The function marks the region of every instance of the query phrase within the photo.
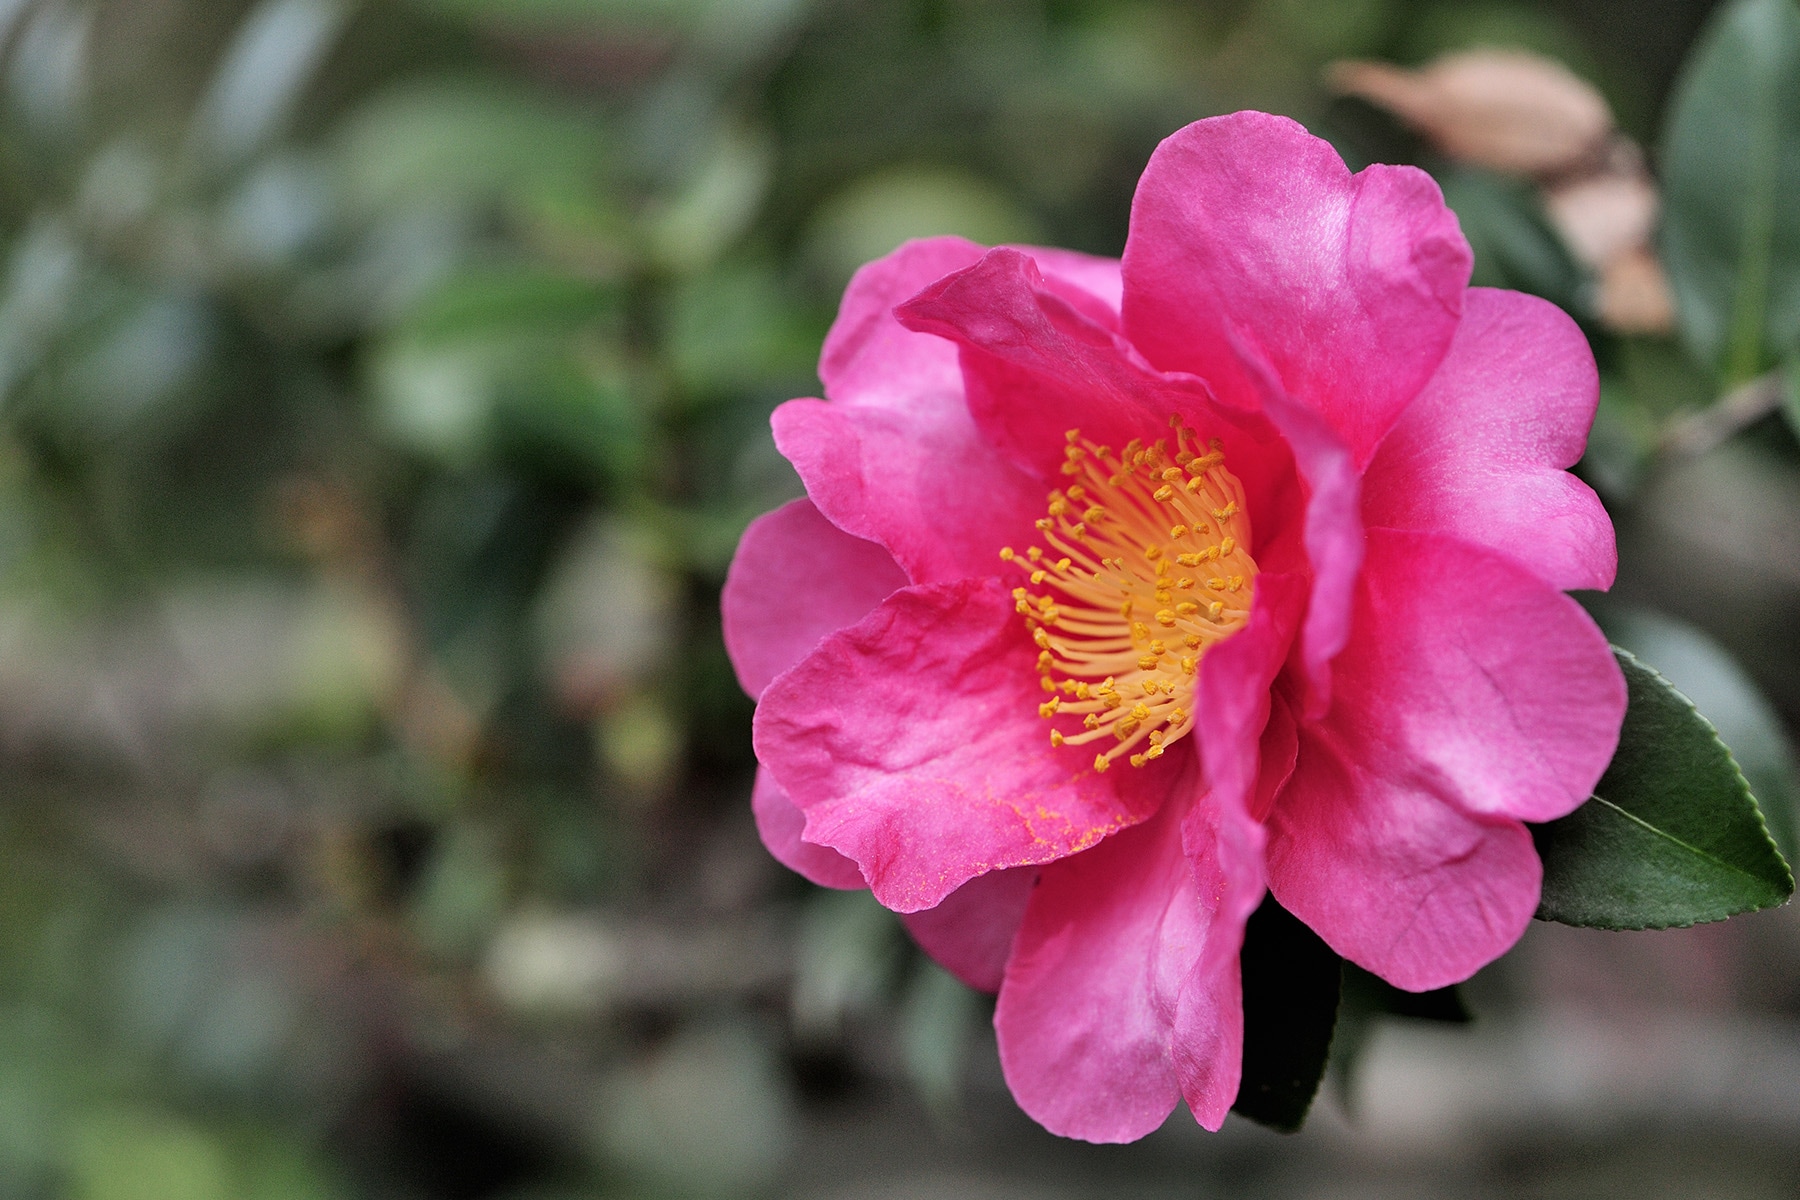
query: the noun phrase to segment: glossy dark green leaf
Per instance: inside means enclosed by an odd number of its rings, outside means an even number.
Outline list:
[[[1731,752],[1753,794],[1776,846],[1791,864],[1800,852],[1800,832],[1796,828],[1796,813],[1800,806],[1800,764],[1778,714],[1753,680],[1726,649],[1698,628],[1658,611],[1618,603],[1610,597],[1589,597],[1587,606],[1611,641],[1656,669],[1704,714]]]
[[[1589,802],[1568,816],[1532,830],[1545,867],[1539,918],[1606,929],[1679,928],[1780,904],[1793,893],[1793,876],[1771,839],[1742,773],[1712,726],[1679,691],[1628,652],[1615,649],[1629,688],[1629,705],[1616,755]]]
[[[1248,1118],[1290,1132],[1301,1126],[1325,1071],[1340,997],[1340,959],[1314,932],[1280,906],[1271,894],[1249,919],[1241,956],[1245,1021],[1242,1080],[1233,1109]]]
[[[1734,0],[1716,15],[1686,65],[1676,91],[1662,154],[1664,194],[1663,254],[1674,287],[1683,335],[1697,355],[1733,383],[1749,379],[1786,352],[1800,335],[1800,7],[1792,0]]]

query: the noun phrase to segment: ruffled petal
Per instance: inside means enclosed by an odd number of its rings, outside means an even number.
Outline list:
[[[995,869],[1044,863],[1078,852],[1155,812],[1173,781],[1172,763],[1100,775],[1078,748],[1051,749],[1042,719],[1035,650],[1008,591],[997,578],[907,588],[891,596],[861,622],[826,639],[812,655],[774,681],[764,693],[753,724],[756,753],[807,817],[806,840],[833,847],[858,863],[881,904],[903,913],[934,907],[966,880]]]
[[[802,840],[805,818],[765,768],[758,768],[752,794],[752,807],[758,832],[765,846],[776,860],[817,885],[836,889],[857,890],[868,886],[855,863],[828,847],[811,844]]]
[[[1522,567],[1494,553],[1443,535],[1371,530],[1351,642],[1334,666],[1339,699],[1325,720],[1300,728],[1297,767],[1269,817],[1269,880],[1278,899],[1342,954],[1405,988],[1426,989],[1463,979],[1514,943],[1536,906],[1541,869],[1521,820],[1543,821],[1565,814],[1587,799],[1614,750],[1625,703],[1624,685],[1603,637],[1577,605]]]
[[[1367,525],[1448,533],[1511,556],[1558,589],[1610,587],[1617,566],[1614,530],[1603,505],[1587,485],[1565,471],[1582,456],[1598,400],[1598,377],[1589,344],[1573,320],[1550,302],[1516,292],[1479,288],[1469,290],[1464,318],[1441,366],[1381,445],[1364,480],[1364,518]]]
[[[1123,289],[1121,262],[1117,259],[1099,257],[1062,249],[1031,246],[1015,247],[1030,256],[1037,264],[1045,279],[1063,296],[1106,328],[1118,331]],[[1100,301],[1098,307],[1085,302],[1086,297]]]
[[[1364,542],[1360,500],[1362,481],[1344,444],[1319,415],[1285,395],[1262,363],[1246,358],[1246,379],[1258,394],[1264,412],[1285,437],[1304,491],[1303,521],[1299,539],[1313,580],[1301,638],[1301,660],[1305,681],[1304,711],[1307,718],[1318,719],[1329,709],[1332,696],[1331,663],[1350,637],[1354,586],[1363,561]],[[1278,565],[1275,559],[1264,561],[1265,568]]]
[[[1240,347],[1270,363],[1285,391],[1321,414],[1363,467],[1390,426],[1439,365],[1455,331],[1471,266],[1470,250],[1433,180],[1415,167],[1372,166],[1353,176],[1330,145],[1286,118],[1246,112],[1196,122],[1166,139],[1154,153],[1138,185],[1124,259],[1123,325],[1128,337],[1159,369],[1187,371],[1210,381],[1228,403],[1252,404]]]
[[[827,398],[839,406],[887,408],[904,412],[960,406],[962,385],[955,347],[937,338],[911,332],[893,319],[892,309],[932,282],[979,260],[986,249],[958,237],[935,237],[907,242],[886,256],[859,268],[846,289],[837,317],[824,342],[819,369]]]
[[[971,988],[993,994],[1000,988],[1011,947],[1039,872],[1035,866],[990,872],[967,881],[935,907],[903,915],[902,920],[911,935],[933,960]]]
[[[720,601],[724,641],[741,685],[752,698],[759,697],[771,679],[804,658],[826,635],[860,620],[889,594],[908,584],[904,574],[883,547],[843,532],[822,517],[812,503],[803,497],[758,518],[747,528],[729,570]]]
[[[1542,870],[1528,830],[1516,820],[1470,817],[1420,785],[1372,783],[1344,747],[1302,728],[1299,764],[1269,819],[1269,885],[1278,901],[1319,934],[1337,953],[1406,990],[1423,991],[1459,983],[1512,947],[1537,909]]]
[[[1053,1133],[1096,1142],[1125,1142],[1144,1136],[1162,1124],[1191,1082],[1190,1104],[1204,1124],[1217,1129],[1235,1095],[1241,1056],[1242,1018],[1234,955],[1211,987],[1193,979],[1213,934],[1213,903],[1184,852],[1181,827],[1192,800],[1173,801],[1147,823],[1114,836],[1092,851],[1045,867],[1018,932],[995,1014],[1001,1064],[1010,1089],[1023,1109]]]
[[[980,262],[934,283],[895,310],[896,317],[910,328],[961,344],[968,407],[985,436],[1025,470],[1041,478],[1059,478],[1067,429],[1077,427],[1093,441],[1122,445],[1135,437],[1150,440],[1167,434],[1170,414],[1201,414],[1211,406],[1204,385],[1188,377],[1164,378],[1148,368],[1119,336],[1069,302],[1046,282],[1036,262],[1024,252],[1004,247],[989,252]]]

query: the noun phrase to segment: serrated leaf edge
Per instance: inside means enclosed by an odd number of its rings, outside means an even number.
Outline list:
[[[1745,795],[1749,797],[1758,827],[1785,873],[1785,891],[1781,891],[1779,900],[1769,904],[1734,910],[1716,917],[1697,918],[1693,920],[1650,924],[1582,925],[1536,914],[1535,918],[1582,928],[1600,928],[1616,931],[1638,931],[1691,928],[1697,925],[1714,923],[1747,913],[1782,906],[1792,898],[1796,887],[1793,869],[1771,836],[1761,807],[1732,751],[1712,723],[1692,700],[1653,666],[1622,647],[1608,643],[1616,658],[1642,669],[1684,704],[1702,724],[1718,746],[1725,751],[1726,758]],[[1588,802],[1599,802],[1654,834],[1734,873],[1761,882],[1767,881],[1729,864],[1642,820],[1616,804],[1595,793],[1591,795]]]

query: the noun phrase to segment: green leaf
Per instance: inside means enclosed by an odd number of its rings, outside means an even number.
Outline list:
[[[1284,1131],[1297,1130],[1303,1122],[1321,1080],[1329,1056],[1339,999],[1341,960],[1314,932],[1280,906],[1271,894],[1249,919],[1240,956],[1245,1020],[1242,1080],[1232,1109],[1248,1118]]]
[[[1738,766],[1710,723],[1665,679],[1626,651],[1615,649],[1629,688],[1629,704],[1617,752],[1590,801],[1566,817],[1532,829],[1545,870],[1538,918],[1606,929],[1679,928],[1783,903],[1793,892],[1793,876],[1773,843]]]
[[[1767,367],[1800,336],[1800,10],[1792,0],[1735,0],[1714,17],[1678,82],[1662,154],[1664,173],[1663,254],[1675,292],[1682,330],[1691,348],[1730,383],[1746,381]]]
[[[1791,863],[1800,852],[1800,830],[1796,829],[1796,811],[1800,806],[1800,765],[1778,714],[1750,677],[1724,648],[1694,627],[1662,613],[1615,602],[1609,597],[1588,597],[1588,607],[1611,641],[1656,669],[1704,713],[1731,752],[1753,794],[1776,846]]]

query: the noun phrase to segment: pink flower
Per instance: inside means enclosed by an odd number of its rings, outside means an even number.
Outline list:
[[[786,864],[827,887],[870,887],[936,959],[971,985],[996,990],[1001,1064],[1018,1103],[1053,1132],[1102,1142],[1142,1137],[1184,1098],[1202,1125],[1219,1128],[1239,1086],[1243,1022],[1238,960],[1244,924],[1266,888],[1340,954],[1408,990],[1462,981],[1517,940],[1536,907],[1542,870],[1524,824],[1564,816],[1587,798],[1614,750],[1626,693],[1603,636],[1562,589],[1609,587],[1615,568],[1613,529],[1595,495],[1564,470],[1581,455],[1598,390],[1585,338],[1552,304],[1517,293],[1467,287],[1471,253],[1431,179],[1415,168],[1376,166],[1352,176],[1329,146],[1282,117],[1242,113],[1192,124],[1162,143],[1139,183],[1123,262],[938,239],[910,243],[855,277],[821,356],[827,400],[792,400],[774,414],[775,437],[809,492],[747,530],[724,591],[725,636],[742,683],[757,698],[755,813],[766,844]]]

